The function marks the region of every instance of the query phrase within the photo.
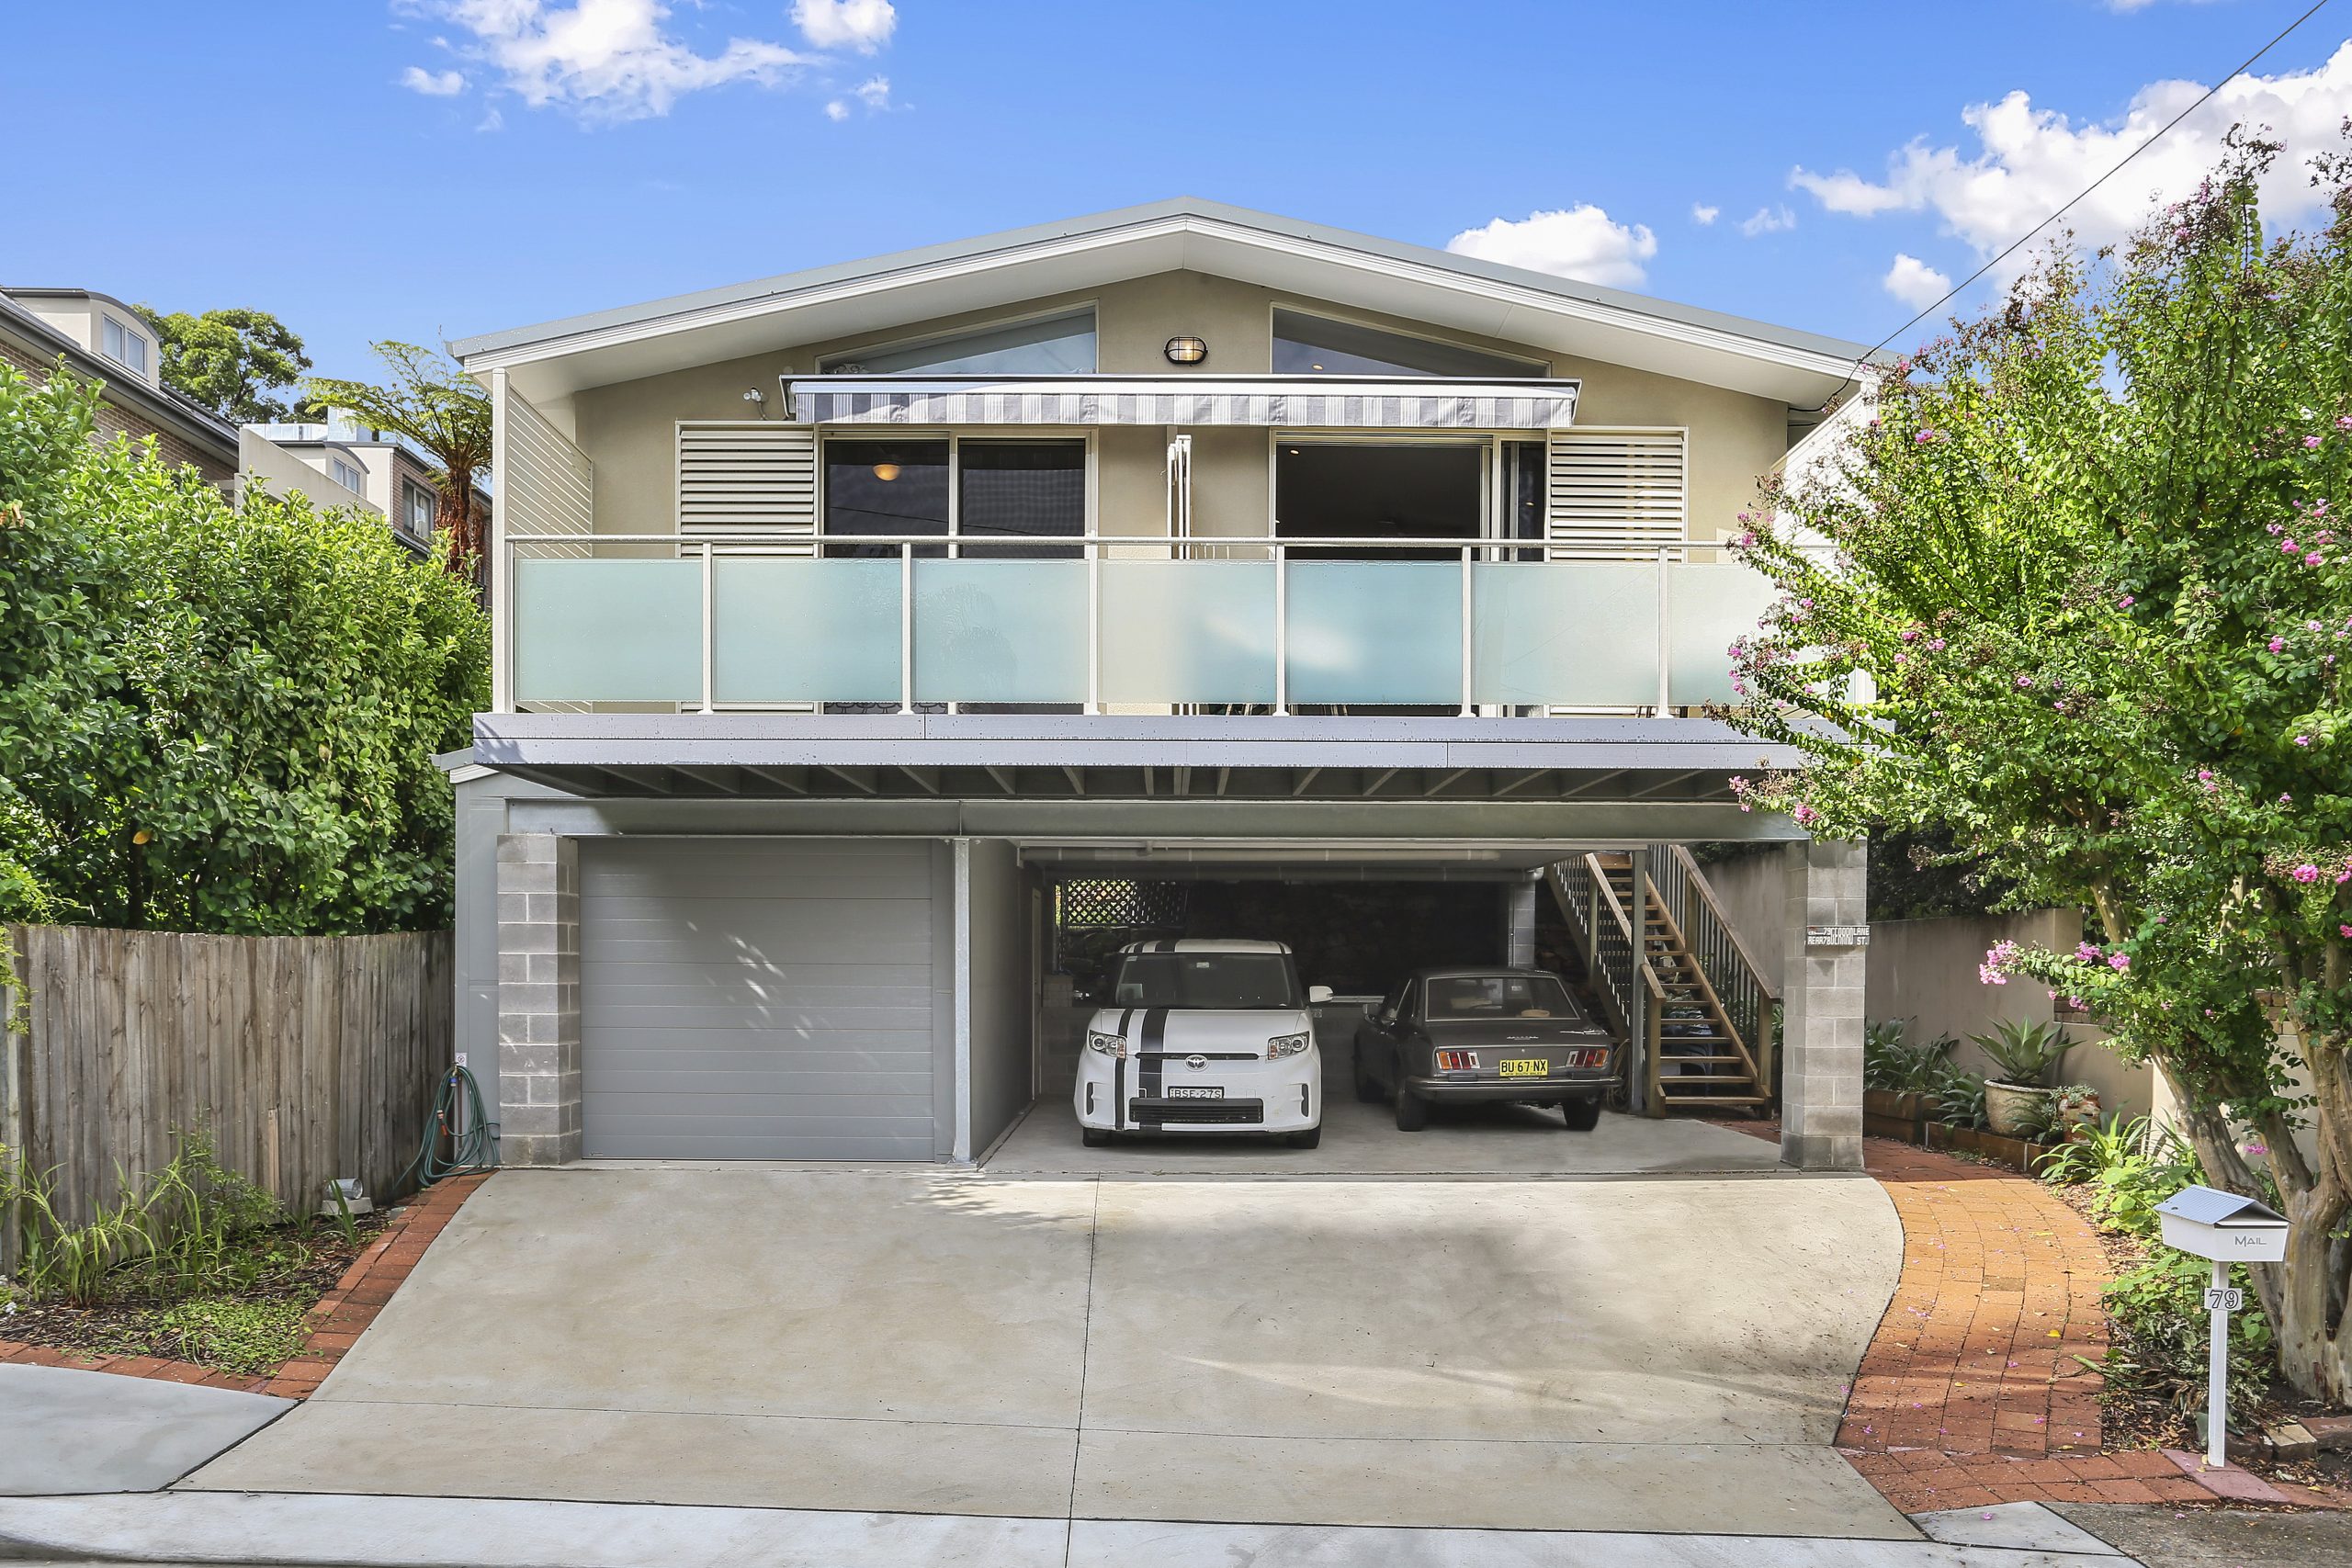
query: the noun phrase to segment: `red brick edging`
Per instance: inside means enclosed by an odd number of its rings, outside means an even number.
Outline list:
[[[300,1399],[311,1394],[379,1312],[468,1196],[488,1178],[486,1173],[445,1179],[394,1211],[387,1225],[350,1264],[336,1283],[306,1314],[312,1329],[302,1350],[266,1378],[226,1372],[189,1363],[141,1356],[84,1357],[69,1350],[0,1338],[0,1362],[53,1366],[149,1378]]]
[[[2096,1363],[2107,1348],[2106,1259],[2092,1226],[2035,1179],[1887,1140],[1865,1140],[1865,1168],[1889,1192],[1904,1228],[1902,1277],[1851,1386],[1838,1446],[1858,1472],[1905,1514],[2019,1502],[2209,1503],[2218,1500],[2344,1507],[2352,1500],[2230,1470],[2207,1475],[2195,1456],[2147,1450],[2105,1451]]]

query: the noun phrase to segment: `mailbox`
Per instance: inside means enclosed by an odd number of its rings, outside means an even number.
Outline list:
[[[2166,1245],[2197,1257],[2225,1262],[2256,1262],[2281,1260],[2286,1255],[2289,1223],[2286,1217],[2257,1201],[2201,1186],[2190,1186],[2158,1206],[2162,1238]]]

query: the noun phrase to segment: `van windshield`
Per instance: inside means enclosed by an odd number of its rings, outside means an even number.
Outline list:
[[[1231,1010],[1295,1008],[1302,1004],[1289,958],[1278,953],[1179,953],[1129,954],[1121,961],[1111,1004],[1118,1007]]]

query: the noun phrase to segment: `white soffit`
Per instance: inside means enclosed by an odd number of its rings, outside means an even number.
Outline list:
[[[961,254],[928,253],[873,274],[834,267],[736,299],[724,289],[660,307],[551,324],[542,331],[496,334],[458,345],[476,375],[504,367],[515,390],[538,402],[589,388],[905,326],[912,322],[994,309],[1182,268],[1227,276],[1283,293],[1809,406],[1819,403],[1851,378],[1851,359],[1823,340],[1821,348],[1747,335],[1669,306],[1649,311],[1562,291],[1533,275],[1515,283],[1504,268],[1458,266],[1442,253],[1415,254],[1410,247],[1363,248],[1198,213],[1179,212]]]

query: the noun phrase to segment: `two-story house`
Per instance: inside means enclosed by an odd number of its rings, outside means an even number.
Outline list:
[[[1723,548],[1762,476],[1789,462],[1869,374],[1860,346],[1464,257],[1195,200],[1175,200],[478,336],[456,346],[496,404],[495,694],[458,780],[460,1048],[495,1105],[510,1164],[611,1157],[973,1159],[1055,1078],[1039,1008],[1057,891],[1082,880],[1272,876],[1306,863],[1367,879],[1441,876],[1492,884],[1501,956],[1527,956],[1543,904],[1576,931],[1590,986],[1632,1047],[1627,1092],[1637,1109],[1779,1107],[1791,1164],[1860,1165],[1862,851],[1737,808],[1729,776],[1790,761],[1704,713],[1732,697],[1725,646],[1764,609],[1766,586]],[[1762,985],[1685,845],[1782,838],[1795,960],[1781,998]]]
[[[313,473],[328,476],[337,489],[328,491],[306,481],[299,486],[315,502],[325,505],[345,491],[356,495],[370,509],[384,515],[396,537],[424,556],[433,550],[440,499],[433,465],[391,432],[361,426],[340,415],[326,423],[277,423],[246,426],[247,434],[288,454]],[[472,501],[479,515],[488,519],[495,508],[489,490],[476,485]]]

